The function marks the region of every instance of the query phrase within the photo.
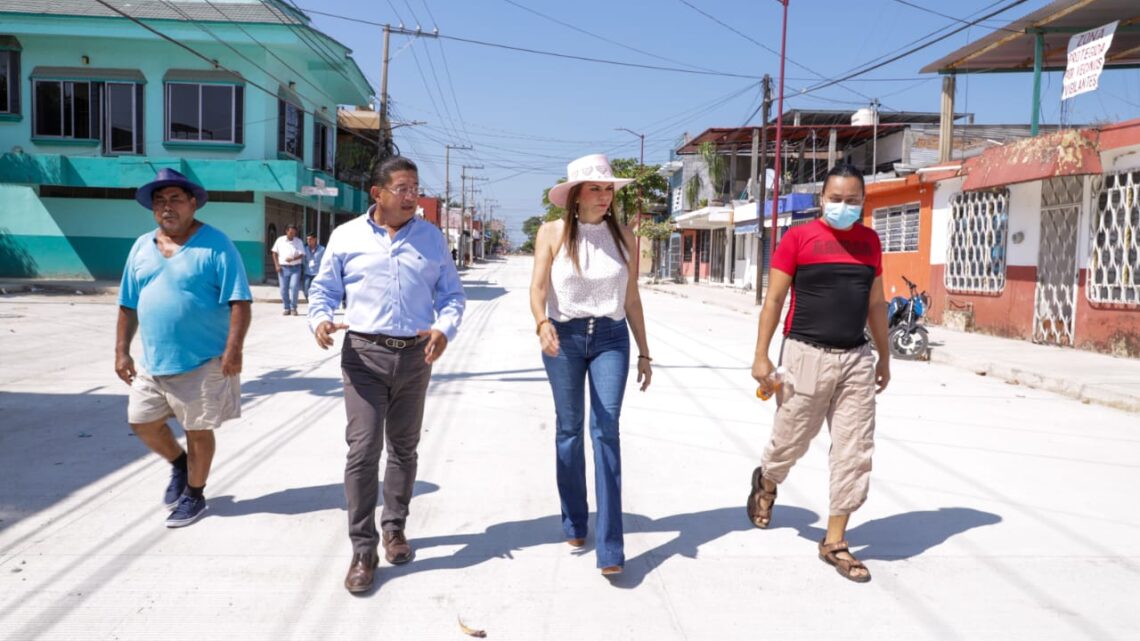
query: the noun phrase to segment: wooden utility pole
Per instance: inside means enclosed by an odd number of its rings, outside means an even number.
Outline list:
[[[764,249],[763,236],[763,227],[767,191],[766,186],[767,156],[768,151],[767,142],[767,129],[772,103],[772,80],[770,76],[765,74],[762,81],[763,91],[762,116],[762,126],[760,130],[760,141],[758,193],[756,204],[758,209],[757,216],[756,270],[755,285],[755,301],[758,305],[763,303],[763,253]]]

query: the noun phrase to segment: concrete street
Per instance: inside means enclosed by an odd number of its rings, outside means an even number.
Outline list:
[[[125,639],[464,639],[457,618],[495,639],[1015,639],[1136,639],[1140,615],[1135,605],[1140,569],[1133,541],[1140,533],[1135,494],[1140,481],[1139,415],[1016,385],[941,363],[893,362],[893,384],[880,398],[875,469],[869,502],[853,517],[849,540],[875,577],[868,585],[849,583],[815,557],[827,510],[827,436],[822,434],[782,487],[770,531],[752,528],[743,505],[772,422],[774,404],[757,401],[749,374],[756,314],[643,290],[655,379],[643,394],[630,379],[622,422],[627,566],[612,583],[597,572],[592,547],[577,555],[562,541],[553,468],[553,405],[528,310],[529,259],[490,261],[463,274],[470,304],[459,336],[435,368],[420,451],[418,492],[407,529],[417,559],[397,569],[381,563],[376,590],[359,598],[341,587],[349,556],[342,486],[344,417],[337,352],[318,349],[301,318],[281,317],[279,304],[256,303],[243,374],[243,417],[218,432],[218,453],[208,488],[210,513],[188,529],[167,530],[160,501],[170,468],[140,445],[125,423],[126,387],[113,373],[115,297],[24,294],[0,296],[0,640]]]

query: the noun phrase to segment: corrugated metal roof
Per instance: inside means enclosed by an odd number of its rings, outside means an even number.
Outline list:
[[[1049,70],[1062,70],[1066,68],[1069,38],[1075,33],[1103,26],[1116,20],[1121,21],[1105,61],[1105,67],[1140,65],[1140,31],[1124,28],[1140,25],[1140,4],[1135,0],[1058,0],[1045,7],[1010,23],[1004,27],[922,68],[921,73],[939,72],[974,73],[992,71],[1033,70],[1036,29],[1045,30],[1043,68]]]
[[[157,19],[279,24],[284,23],[298,25],[306,24],[307,20],[296,12],[271,0],[264,2],[210,2],[187,0],[173,0],[169,2],[158,0],[106,0],[107,3],[135,18],[142,19]],[[4,0],[0,5],[0,12],[95,17],[123,17],[114,11],[93,0]]]

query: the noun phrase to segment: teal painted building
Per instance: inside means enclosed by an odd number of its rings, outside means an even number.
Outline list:
[[[210,201],[197,216],[227,233],[241,251],[251,280],[258,283],[273,273],[268,248],[290,222],[326,237],[336,223],[365,209],[367,194],[338,179],[337,142],[349,133],[337,128],[338,105],[367,105],[373,92],[347,48],[310,26],[306,15],[277,0],[135,2],[104,0],[113,9],[93,0],[6,0],[0,4],[0,277],[118,279],[133,239],[155,227],[153,215],[133,201],[134,190],[163,167],[175,168],[209,189]],[[318,179],[339,190],[339,195],[318,200],[299,193]]]

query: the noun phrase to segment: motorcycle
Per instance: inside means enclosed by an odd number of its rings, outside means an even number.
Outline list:
[[[929,297],[925,291],[918,293],[917,285],[904,276],[901,277],[909,288],[909,297],[896,296],[888,303],[888,346],[893,355],[904,360],[924,360],[928,358],[929,348],[929,336],[926,328],[920,323],[930,304]]]

